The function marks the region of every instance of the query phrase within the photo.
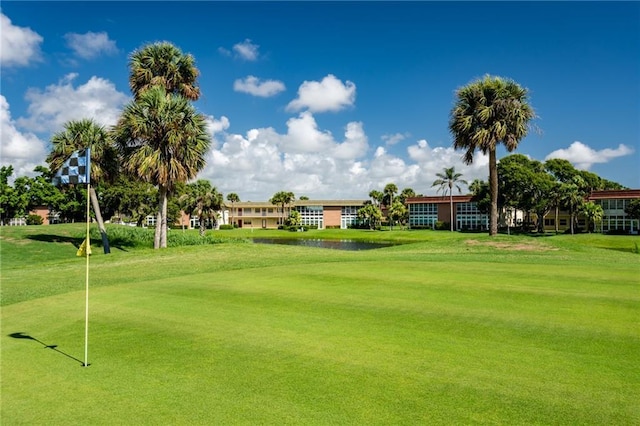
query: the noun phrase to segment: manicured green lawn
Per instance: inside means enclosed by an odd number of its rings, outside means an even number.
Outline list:
[[[84,298],[85,260],[74,255],[82,236],[82,225],[1,228],[0,253],[2,278],[1,355],[1,424],[26,424],[361,424],[640,424],[640,255],[633,252],[640,238],[594,235],[531,237],[420,231],[313,231],[305,233],[254,230],[217,231],[215,236],[230,242],[206,246],[175,247],[160,251],[123,246],[114,248],[108,257],[95,245],[90,262],[90,322],[89,367],[81,367],[84,351]],[[401,241],[407,244],[376,250],[355,252],[242,242],[251,236],[361,239],[367,241]]]

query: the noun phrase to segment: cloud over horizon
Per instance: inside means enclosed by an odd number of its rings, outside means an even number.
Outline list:
[[[17,121],[18,125],[34,133],[45,132],[52,133],[61,130],[67,121],[85,118],[90,118],[103,125],[112,125],[116,123],[123,106],[129,99],[128,95],[118,91],[113,83],[105,79],[93,76],[84,84],[74,87],[73,82],[78,76],[75,72],[67,75],[56,84],[49,85],[43,90],[31,87],[26,93],[25,98],[29,103],[27,117],[20,117]]]
[[[598,151],[579,141],[574,141],[568,148],[555,150],[546,156],[545,160],[555,158],[564,159],[570,161],[576,168],[580,169],[589,170],[593,164],[602,163],[606,163],[615,158],[625,156],[634,153],[634,149],[623,144],[619,144],[616,149],[606,148]]]
[[[68,33],[64,35],[68,47],[73,50],[76,55],[84,59],[92,59],[103,53],[106,54],[113,54],[118,52],[115,41],[111,40],[106,32],[101,32],[97,33],[93,32],[88,32],[84,34],[72,33]]]
[[[386,184],[392,182],[402,189],[412,187],[417,193],[435,194],[437,189],[431,187],[437,173],[445,167],[453,166],[470,182],[476,178],[487,180],[488,158],[478,152],[473,165],[463,165],[460,152],[456,152],[452,147],[430,147],[426,140],[419,140],[408,147],[409,161],[389,153],[381,146],[371,148],[362,122],[348,122],[344,128],[344,133],[340,139],[333,136],[331,132],[321,129],[310,112],[305,111],[287,121],[287,133],[279,133],[272,127],[251,129],[243,135],[225,132],[231,125],[226,117],[216,120],[211,117],[211,122],[218,122],[213,133],[214,142],[207,158],[208,164],[198,177],[208,179],[224,193],[235,192],[245,201],[266,201],[275,193],[282,190],[292,191],[297,196],[306,195],[313,199],[367,199],[371,189],[383,189]]]
[[[11,117],[10,106],[5,97],[0,94],[0,154],[0,166],[13,166],[15,176],[27,176],[32,174],[34,168],[38,165],[43,163],[48,153],[45,147],[46,143],[30,132],[21,132]]]
[[[12,24],[11,20],[5,14],[0,14],[0,63],[3,67],[26,66],[32,62],[41,61],[41,55],[40,46],[44,39],[39,34],[27,27],[20,27]]]
[[[292,101],[287,105],[286,110],[290,112],[294,112],[307,109],[312,112],[336,112],[354,105],[356,94],[356,85],[350,81],[344,83],[332,74],[329,74],[320,81],[305,81],[299,86],[297,98]]]
[[[242,79],[236,79],[234,82],[234,89],[235,91],[249,94],[260,97],[271,97],[285,90],[285,86],[281,81],[273,80],[268,80],[262,81],[258,78],[252,75],[250,75]]]
[[[237,56],[244,60],[251,61],[257,61],[259,54],[259,45],[255,44],[249,39],[245,39],[243,42],[235,44],[233,47],[234,52],[236,52]]]

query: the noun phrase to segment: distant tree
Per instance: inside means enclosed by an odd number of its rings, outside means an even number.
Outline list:
[[[590,201],[584,203],[581,207],[581,211],[585,217],[587,222],[587,229],[590,234],[592,230],[594,231],[597,224],[601,222],[603,218],[604,212],[601,205],[595,203]]]
[[[546,171],[543,163],[529,158],[521,154],[512,154],[501,159],[498,165],[499,189],[504,198],[504,205],[513,208],[520,209],[527,212],[527,220],[531,211],[536,212],[537,222],[537,232],[544,233],[544,221],[546,216],[552,209],[554,202],[553,194],[558,182]]]
[[[301,226],[302,220],[301,213],[296,210],[291,210],[289,216],[286,220],[286,225],[289,226],[293,227],[297,227]]]
[[[633,219],[640,220],[640,199],[632,199],[624,211],[631,218]]]
[[[223,195],[217,191],[208,180],[201,179],[187,185],[187,193],[180,197],[182,206],[189,215],[198,215],[199,225],[199,230],[200,236],[205,236],[207,221],[211,221],[215,222],[217,219],[217,213],[222,208],[223,202]]]
[[[452,192],[454,187],[461,193],[461,189],[460,184],[467,185],[467,180],[460,179],[463,174],[455,172],[455,167],[448,168],[444,168],[443,172],[435,174],[439,178],[433,182],[432,187],[439,186],[438,192],[442,192],[444,197],[449,193],[450,205],[450,231],[454,231],[453,208],[453,196]]]
[[[274,205],[279,205],[281,209],[281,224],[284,225],[285,221],[285,207],[291,204],[295,200],[295,196],[292,192],[284,191],[279,191],[273,195],[269,202]]]
[[[547,160],[544,164],[545,169],[558,181],[562,183],[568,183],[572,181],[573,177],[577,175],[579,171],[574,168],[570,161],[563,159],[555,158]]]
[[[575,222],[576,214],[584,203],[586,195],[584,191],[580,188],[584,187],[584,182],[580,176],[574,176],[571,182],[562,184],[559,189],[561,203],[570,211],[570,231],[573,235],[575,231]]]
[[[382,204],[384,195],[383,192],[376,190],[372,190],[369,192],[369,196],[373,202],[376,206],[380,206]]]
[[[383,190],[383,194],[382,203],[386,206],[391,206],[393,203],[395,195],[398,193],[398,188],[396,184],[392,183],[387,183],[389,184],[386,184]]]
[[[379,224],[382,218],[382,212],[378,206],[372,203],[366,203],[363,207],[359,209],[357,213],[358,217],[362,222],[367,223],[370,229],[372,230],[379,226]]]
[[[404,188],[398,196],[397,199],[399,199],[402,203],[406,205],[406,200],[409,198],[417,197],[415,191],[411,188]]]
[[[24,210],[26,207],[26,202],[21,201],[21,199],[26,199],[26,197],[22,196],[8,183],[9,177],[13,176],[13,167],[10,165],[0,167],[0,224],[6,225],[8,220],[15,217],[20,212],[25,213]]]
[[[490,191],[488,182],[476,179],[469,185],[469,189],[472,194],[472,201],[476,203],[477,207],[480,212],[485,214],[489,214],[491,201],[490,196]]]
[[[299,199],[300,200],[309,200],[309,197],[302,195],[304,196],[300,196]]]
[[[449,127],[454,139],[454,148],[466,150],[462,160],[469,165],[473,162],[475,150],[489,156],[489,181],[491,198],[490,221],[489,235],[493,236],[497,234],[498,216],[498,183],[496,149],[499,144],[503,144],[506,150],[510,152],[517,148],[518,144],[528,133],[529,123],[535,116],[534,112],[528,102],[528,91],[513,81],[488,75],[483,78],[475,81],[457,90],[456,95],[456,101],[450,115]]]
[[[240,201],[240,198],[237,193],[231,193],[228,194],[226,198],[231,204],[231,225],[233,226],[235,225],[234,220],[234,205],[235,203]]]
[[[131,221],[136,222],[137,226],[142,226],[147,216],[151,215],[158,204],[158,189],[150,183],[140,180],[134,179],[126,175],[121,175],[114,183],[105,188],[102,192],[103,202],[108,210],[113,211],[116,216],[121,219],[125,218]]]
[[[388,207],[388,215],[391,227],[392,230],[394,222],[400,222],[401,225],[404,225],[408,219],[408,210],[406,206],[398,199],[396,199],[391,206]]]

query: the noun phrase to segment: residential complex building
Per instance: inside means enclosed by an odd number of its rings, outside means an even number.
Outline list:
[[[280,227],[293,209],[299,212],[302,225],[319,228],[336,228],[345,229],[358,222],[358,210],[365,205],[366,200],[296,200],[283,208],[267,201],[259,202],[237,202],[220,212],[217,225],[232,223],[239,228],[274,229]],[[625,211],[631,201],[640,198],[640,189],[618,190],[593,191],[587,199],[603,207],[603,220],[596,225],[595,232],[639,234],[639,221],[628,216]],[[435,229],[438,223],[447,224],[451,221],[451,206],[449,196],[424,196],[408,198],[406,202],[409,214],[408,221],[409,227]],[[487,230],[489,226],[489,216],[479,210],[471,195],[454,195],[453,200],[453,215],[454,231],[478,231]],[[544,229],[550,232],[557,230],[563,232],[570,228],[570,212],[553,210],[545,216]],[[517,226],[536,221],[535,213],[528,216],[522,211],[508,211],[501,219],[502,225]],[[176,225],[192,228],[198,227],[198,218],[183,214]],[[45,224],[54,223],[56,218],[44,207],[31,212],[42,216]],[[575,226],[582,229],[586,227],[585,218],[577,214]],[[147,216],[145,225],[151,227],[155,226],[155,215]],[[24,219],[12,219],[11,225],[22,225],[27,224]]]
[[[598,228],[602,233],[617,232],[627,232],[633,234],[638,234],[639,226],[639,221],[636,219],[632,219],[624,212],[630,202],[635,199],[640,199],[640,190],[610,190],[606,191],[594,191],[589,195],[589,200],[601,205],[603,212],[603,218]]]
[[[228,207],[228,217],[238,228],[276,228],[283,224],[283,220],[289,216],[291,210],[299,211],[302,225],[320,228],[337,228],[346,229],[357,221],[357,212],[364,204],[365,200],[296,200],[282,210],[281,206],[274,205],[269,202],[237,202]]]
[[[413,228],[435,228],[437,222],[447,223],[451,223],[451,200],[449,196],[424,196],[408,198],[406,202],[409,210],[409,226]],[[479,211],[477,203],[473,202],[471,195],[458,195],[452,197],[453,201],[453,221],[455,230],[484,230],[488,229],[489,221],[488,215]]]

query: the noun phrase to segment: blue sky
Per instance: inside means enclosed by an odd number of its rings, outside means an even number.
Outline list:
[[[448,120],[456,89],[488,73],[510,78],[530,89],[530,101],[538,116],[534,123],[541,131],[529,133],[516,151],[539,161],[555,157],[566,158],[576,166],[632,188],[640,188],[640,2],[53,2],[1,2],[1,68],[0,129],[1,165],[13,164],[17,176],[28,175],[47,156],[50,136],[69,120],[90,117],[107,126],[113,125],[123,106],[132,99],[128,86],[128,59],[131,52],[150,42],[167,40],[195,57],[202,97],[194,106],[207,117],[213,143],[200,178],[208,179],[224,193],[237,192],[242,200],[263,201],[282,189],[317,199],[366,199],[370,190],[392,183],[425,194],[434,194],[435,174],[452,165],[469,181],[488,178],[488,160],[478,153],[473,165],[463,165],[460,152],[453,151]]]

